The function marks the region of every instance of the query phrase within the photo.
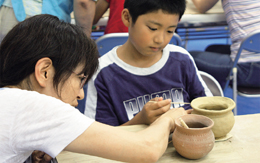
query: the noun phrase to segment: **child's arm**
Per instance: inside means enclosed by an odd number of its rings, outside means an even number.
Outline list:
[[[204,13],[206,12],[214,6],[219,0],[192,0],[192,2],[193,2],[195,6],[198,10],[200,13]]]
[[[96,5],[96,9],[94,18],[93,23],[94,26],[100,19],[107,10],[109,7],[109,3],[105,0],[98,0],[97,4]]]
[[[81,27],[86,35],[90,37],[91,36],[92,28],[92,23],[94,18],[95,12],[95,2],[91,0],[83,0],[85,1],[79,0],[74,0],[73,3],[73,7],[75,20],[77,25]]]

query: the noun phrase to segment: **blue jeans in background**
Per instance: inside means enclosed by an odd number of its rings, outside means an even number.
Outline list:
[[[202,51],[190,51],[191,56],[192,55],[199,70],[206,72],[212,75],[220,84],[222,88],[224,88],[226,81],[226,79],[233,65],[233,62],[231,58],[230,59],[230,54],[223,54],[214,52]],[[260,87],[260,62],[254,62],[252,63],[241,63],[237,64],[237,68],[238,72],[237,77],[237,85],[239,86],[254,87]]]

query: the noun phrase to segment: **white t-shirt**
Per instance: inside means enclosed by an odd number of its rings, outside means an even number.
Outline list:
[[[80,135],[92,124],[94,120],[88,118],[82,114],[76,109],[70,105],[63,102],[53,97],[47,96],[34,91],[29,91],[12,88],[0,88],[0,163],[7,163],[22,162],[26,160],[34,150],[39,150],[44,152],[55,158],[69,143],[70,143]]]
[[[228,24],[230,33],[231,41],[232,39],[231,52],[231,59],[235,59],[236,56],[243,38],[258,30],[259,30],[260,26],[260,1],[258,0],[222,0],[222,5],[226,16],[226,20]],[[260,62],[260,53],[256,54],[248,51],[243,50],[240,57],[238,62],[240,63],[245,62]]]

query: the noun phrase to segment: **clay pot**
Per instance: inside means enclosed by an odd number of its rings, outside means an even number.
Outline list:
[[[235,122],[234,115],[232,111],[235,107],[235,103],[232,99],[225,97],[218,96],[215,96],[211,97],[200,97],[195,99],[191,102],[191,106],[193,109],[192,114],[196,114],[203,115],[208,117],[214,121],[214,125],[212,129],[216,139],[223,137],[225,137],[230,131],[233,127]]]
[[[175,120],[176,128],[172,136],[172,138],[173,144],[177,152],[182,156],[189,159],[198,159],[205,156],[206,155],[211,151],[214,145],[215,141],[214,135],[211,129],[213,127],[214,123],[210,118],[200,115],[190,114],[182,116],[181,115],[182,120],[187,124],[189,128],[184,128],[181,124],[180,120],[178,118]]]

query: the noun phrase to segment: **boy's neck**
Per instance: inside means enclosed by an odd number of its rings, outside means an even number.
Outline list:
[[[161,59],[163,52],[159,53],[155,55],[149,56],[145,56],[139,53],[134,47],[130,45],[131,44],[127,41],[126,43],[119,47],[118,48],[116,52],[118,57],[124,62],[132,66],[142,68],[146,68],[150,67],[156,63]]]

